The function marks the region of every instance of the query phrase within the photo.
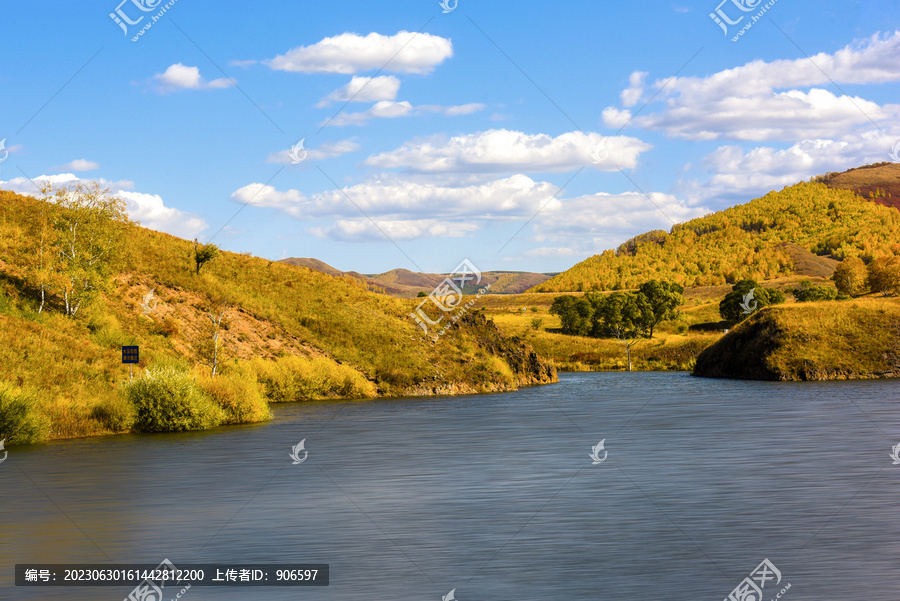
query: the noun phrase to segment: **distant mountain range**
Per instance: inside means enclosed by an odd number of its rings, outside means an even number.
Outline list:
[[[368,275],[353,271],[341,271],[320,260],[312,258],[289,258],[279,261],[287,264],[304,267],[336,277],[346,277],[365,282],[371,290],[380,291],[392,296],[407,298],[414,298],[421,292],[429,293],[445,279],[448,274],[438,274],[414,272],[406,269],[396,269],[380,274]],[[551,278],[554,274],[548,274],[528,272],[498,271],[481,272],[481,282],[476,286],[467,286],[463,291],[469,294],[486,285],[491,283],[490,294],[518,294]]]

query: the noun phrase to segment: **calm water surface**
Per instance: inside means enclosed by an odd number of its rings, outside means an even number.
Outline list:
[[[119,601],[131,588],[14,588],[12,567],[17,563],[158,563],[165,557],[176,563],[329,563],[332,583],[328,588],[191,588],[182,600],[439,600],[453,588],[457,600],[723,600],[766,557],[783,573],[780,585],[766,584],[763,601],[790,585],[782,600],[896,601],[900,596],[900,469],[888,455],[900,439],[900,382],[770,383],[697,379],[681,373],[563,374],[559,384],[504,394],[445,398],[275,405],[273,423],[199,433],[121,436],[12,448],[0,469],[0,599]],[[303,438],[310,456],[303,464],[293,466],[288,452]],[[603,438],[608,460],[593,466],[589,450]]]

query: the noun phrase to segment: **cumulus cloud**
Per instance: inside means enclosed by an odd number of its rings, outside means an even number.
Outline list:
[[[275,70],[306,73],[331,73],[352,74],[375,69],[383,69],[390,72],[427,74],[454,53],[450,39],[430,34],[401,31],[391,37],[373,32],[365,36],[354,33],[346,33],[326,38],[312,45],[298,47],[264,62],[268,66]]]
[[[375,155],[365,161],[365,165],[386,169],[398,169],[412,173],[492,173],[566,171],[589,165],[604,171],[612,171],[622,168],[634,168],[641,153],[653,146],[635,138],[623,136],[605,137],[594,133],[570,132],[554,137],[544,134],[527,134],[522,132],[499,129],[448,138],[439,136],[407,143],[395,150]],[[600,145],[604,151],[598,155],[602,160],[597,164],[594,152]]]
[[[165,206],[163,199],[158,195],[120,190],[117,194],[126,202],[128,214],[130,218],[141,223],[143,227],[167,233],[184,238],[192,238],[208,228],[208,224],[202,217],[173,208]]]
[[[160,196],[130,191],[134,186],[133,182],[127,180],[112,182],[104,179],[84,180],[72,173],[51,175],[43,175],[30,180],[23,177],[15,178],[7,182],[1,182],[5,188],[20,194],[40,198],[40,189],[47,185],[57,186],[82,181],[96,181],[126,202],[126,212],[132,220],[139,221],[143,227],[182,237],[191,238],[208,228],[208,224],[199,216],[166,206]]]
[[[177,63],[168,67],[164,73],[154,75],[152,79],[156,86],[157,91],[161,93],[167,93],[180,90],[192,89],[196,90],[215,89],[231,87],[234,83],[231,79],[223,78],[207,81],[200,75],[199,68],[194,66],[186,66],[181,63]]]
[[[80,172],[94,170],[98,169],[101,166],[95,162],[82,159],[76,159],[69,163],[68,164],[53,168],[54,171],[63,171]]]
[[[329,105],[333,102],[345,102],[349,101],[362,102],[373,102],[387,100],[395,100],[400,86],[400,80],[394,76],[382,76],[372,77],[354,76],[349,83],[334,91],[328,96],[319,102],[317,106],[321,108]]]
[[[451,106],[425,105],[415,107],[407,101],[397,102],[387,100],[376,103],[367,111],[352,113],[341,113],[332,119],[325,120],[320,125],[346,126],[351,125],[363,125],[372,118],[393,118],[432,113],[437,113],[449,116],[455,116],[469,114],[482,110],[485,105],[478,103],[472,103],[464,105]]]
[[[334,142],[329,142],[323,143],[318,149],[306,149],[307,153],[307,160],[311,160],[315,161],[338,157],[345,154],[359,150],[360,145],[351,139]],[[294,163],[293,156],[291,155],[292,149],[286,149],[275,153],[271,153],[267,159],[267,163],[284,164],[290,164]]]
[[[664,103],[661,112],[637,116],[632,123],[639,127],[662,131],[671,136],[694,140],[730,139],[751,141],[826,138],[844,135],[869,122],[891,122],[900,118],[900,104],[881,105],[858,97],[834,94],[820,87],[833,84],[872,84],[900,81],[900,31],[885,35],[877,34],[831,54],[823,53],[807,58],[770,61],[756,60],[739,67],[703,77],[680,77],[656,81],[652,87],[659,91],[654,101]],[[628,112],[609,107],[603,114],[604,122],[611,126],[623,126]],[[633,73],[630,87],[622,93],[623,105],[637,101],[640,79]]]

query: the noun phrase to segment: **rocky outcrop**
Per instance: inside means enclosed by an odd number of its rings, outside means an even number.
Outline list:
[[[536,353],[532,347],[517,337],[508,337],[490,320],[478,313],[467,313],[457,320],[449,329],[447,334],[452,335],[462,329],[485,356],[497,358],[507,366],[512,374],[511,380],[502,377],[490,378],[484,372],[471,374],[473,379],[463,382],[451,382],[444,379],[438,374],[403,393],[408,396],[454,395],[512,391],[524,387],[559,382],[556,368]]]
[[[558,382],[558,377],[555,367],[537,354],[531,346],[517,337],[508,337],[503,334],[492,320],[489,320],[479,313],[469,313],[455,323],[454,328],[466,328],[475,339],[476,343],[488,353],[501,359],[512,369],[517,379],[517,386],[530,386]]]

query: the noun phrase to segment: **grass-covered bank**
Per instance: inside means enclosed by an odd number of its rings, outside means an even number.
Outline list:
[[[499,391],[555,380],[555,373],[521,341],[508,341],[489,324],[464,319],[436,340],[424,335],[410,315],[418,301],[375,294],[358,282],[243,254],[223,252],[198,266],[193,243],[122,221],[108,227],[117,234],[103,239],[117,247],[102,257],[103,271],[58,260],[66,229],[53,231],[53,223],[69,223],[80,215],[46,201],[0,191],[0,435],[8,444],[122,432],[203,428],[218,424],[247,423],[268,419],[268,402]],[[134,381],[129,380],[129,367],[120,363],[122,345],[140,346],[140,363],[134,366]]]
[[[816,302],[769,307],[743,322],[699,355],[694,371],[697,376],[789,381],[857,379],[900,377],[900,299],[871,297],[841,302]]]

